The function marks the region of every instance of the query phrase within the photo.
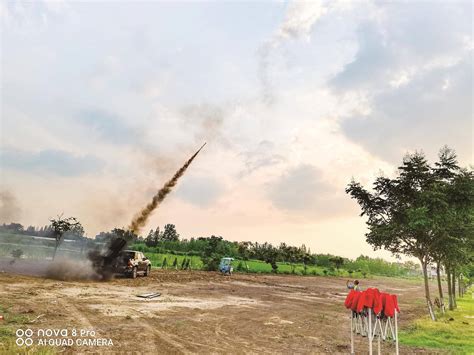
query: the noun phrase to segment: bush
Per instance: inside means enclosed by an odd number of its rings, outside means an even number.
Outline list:
[[[15,258],[21,258],[21,257],[23,254],[23,250],[19,249],[15,249],[11,251],[11,255]]]
[[[209,257],[206,257],[202,258],[202,259],[204,266],[204,270],[211,271],[217,271],[220,263],[221,257],[221,255],[213,254]]]

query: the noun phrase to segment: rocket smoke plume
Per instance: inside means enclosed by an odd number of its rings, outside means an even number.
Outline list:
[[[191,163],[194,159],[199,153],[206,144],[205,142],[198,151],[192,156],[188,160],[160,190],[156,193],[151,202],[136,215],[132,221],[128,228],[132,233],[138,233],[141,228],[145,226],[150,215],[161,203],[171,191],[176,184],[178,180],[185,172]]]

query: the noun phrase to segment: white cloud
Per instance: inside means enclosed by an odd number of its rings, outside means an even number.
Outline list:
[[[276,32],[276,39],[284,40],[290,38],[295,38],[304,37],[308,40],[312,28],[321,17],[328,13],[329,9],[329,5],[327,2],[319,1],[294,1],[289,4],[285,18],[283,22]]]
[[[323,237],[335,230],[341,244],[358,241],[350,247],[360,253],[365,228],[355,204],[343,192],[352,175],[367,185],[381,170],[390,175],[406,149],[420,148],[436,150],[445,143],[451,143],[466,158],[472,138],[467,122],[472,85],[472,35],[466,32],[469,14],[456,6],[358,2],[326,2],[291,2],[282,14],[280,4],[260,3],[249,18],[247,6],[227,4],[217,10],[214,3],[201,3],[214,11],[183,4],[144,3],[137,6],[126,3],[72,3],[69,9],[29,8],[22,6],[7,15],[12,26],[5,34],[2,123],[2,147],[21,149],[33,153],[45,150],[67,151],[76,156],[94,156],[106,164],[94,177],[51,177],[10,169],[4,179],[16,192],[26,223],[43,223],[48,217],[62,211],[82,218],[89,233],[127,224],[132,215],[205,139],[208,144],[169,199],[152,220],[150,226],[174,221],[187,237],[215,233],[234,239],[279,241],[295,229],[299,230],[293,241],[330,250]],[[258,91],[260,83],[267,95],[263,103]],[[75,18],[60,17],[69,10],[75,14]],[[63,192],[54,202],[49,199],[59,191]],[[47,27],[40,19],[46,13]],[[24,32],[22,26],[36,31]]]

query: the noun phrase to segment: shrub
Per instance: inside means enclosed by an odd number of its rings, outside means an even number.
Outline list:
[[[221,255],[213,254],[211,256],[207,257],[203,257],[202,260],[204,265],[204,269],[208,271],[217,271],[220,263],[221,257]]]
[[[21,258],[22,254],[23,256],[23,251],[20,249],[15,249],[11,251],[11,255],[15,258]]]

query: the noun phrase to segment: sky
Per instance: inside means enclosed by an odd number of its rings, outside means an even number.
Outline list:
[[[17,221],[26,225],[42,226],[59,214],[78,217],[89,236],[118,227],[126,227],[134,216],[202,143],[208,143],[175,189],[153,216],[142,232],[173,222],[183,238],[220,235],[229,240],[307,245],[312,252],[337,254],[355,259],[360,254],[390,258],[388,251],[374,251],[365,241],[366,226],[357,204],[343,191],[353,177],[368,187],[379,174],[393,176],[405,153],[422,150],[433,163],[441,146],[447,145],[456,150],[461,166],[473,163],[473,6],[472,2],[410,1],[217,2],[53,1],[6,1],[0,2],[1,29],[0,222]]]

